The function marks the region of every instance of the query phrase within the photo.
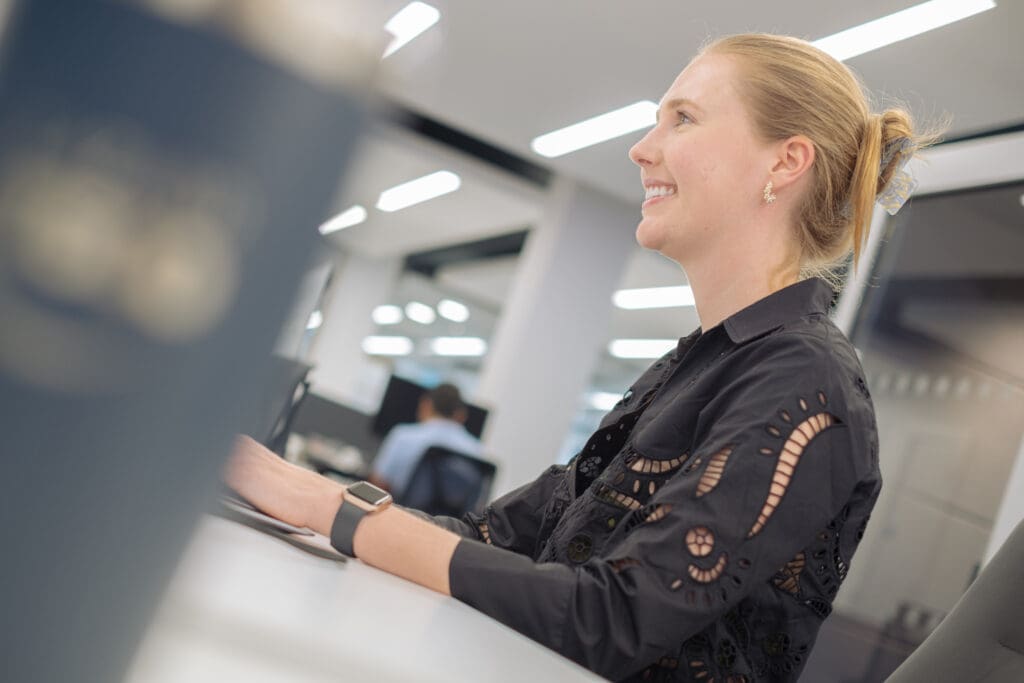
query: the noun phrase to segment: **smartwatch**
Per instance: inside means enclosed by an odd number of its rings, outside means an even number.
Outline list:
[[[353,546],[354,534],[359,523],[367,514],[371,514],[387,507],[392,503],[393,499],[389,493],[365,480],[349,486],[344,493],[343,500],[333,523],[330,534],[330,544],[341,553],[350,557],[355,557]]]

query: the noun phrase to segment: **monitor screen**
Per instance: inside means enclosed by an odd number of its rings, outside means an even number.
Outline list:
[[[390,379],[379,409],[372,426],[373,432],[382,437],[397,424],[417,422],[417,410],[420,397],[430,389],[414,382],[392,375]],[[480,439],[488,413],[487,409],[465,402],[468,415],[464,426],[473,435]]]

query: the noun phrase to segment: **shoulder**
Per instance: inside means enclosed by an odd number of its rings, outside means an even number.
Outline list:
[[[761,338],[752,341],[737,350],[735,373],[759,382],[768,394],[790,403],[819,405],[859,433],[875,434],[874,408],[864,376],[864,371],[854,346],[827,315],[813,314],[787,324]]]

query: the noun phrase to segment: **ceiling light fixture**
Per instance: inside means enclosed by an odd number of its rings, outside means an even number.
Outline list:
[[[341,213],[319,226],[319,230],[320,234],[325,235],[359,224],[365,221],[367,217],[367,212],[365,208],[360,205],[354,205]]]
[[[544,157],[556,157],[654,125],[658,105],[652,101],[644,100],[534,138],[531,143],[531,149]]]
[[[422,2],[416,1],[407,5],[388,20],[384,29],[394,36],[383,54],[382,59],[386,58],[432,26],[440,19],[440,12],[434,7]]]
[[[483,339],[475,337],[439,337],[430,341],[430,349],[434,354],[442,356],[472,356],[477,357],[482,356],[486,353],[487,345]]]
[[[405,313],[406,317],[415,322],[426,325],[432,324],[436,319],[436,315],[434,309],[427,305],[416,301],[411,301],[405,307]]]
[[[621,399],[623,395],[609,392],[592,392],[587,395],[587,403],[588,407],[594,409],[607,412],[612,409]]]
[[[405,356],[410,354],[413,349],[413,343],[408,337],[396,336],[369,336],[364,338],[361,345],[364,352],[370,355],[397,356]]]
[[[401,184],[381,192],[376,205],[378,209],[387,212],[393,212],[453,192],[461,186],[461,179],[455,173],[448,171],[439,171]]]
[[[815,46],[842,61],[955,22],[996,7],[995,0],[931,0],[814,41]]]
[[[448,299],[443,299],[438,303],[437,310],[440,315],[444,318],[457,323],[465,322],[470,316],[469,308],[459,302]]]
[[[672,339],[618,339],[612,341],[608,348],[610,353],[613,357],[625,359],[648,359],[659,358],[678,345],[678,340]]]
[[[689,286],[671,286],[665,287],[626,289],[615,292],[613,296],[613,302],[617,307],[630,310],[656,308],[694,306],[695,302],[692,290]]]
[[[373,322],[379,325],[391,325],[400,323],[403,319],[403,314],[401,308],[395,305],[381,305],[374,308],[371,315]]]
[[[323,320],[323,316],[321,310],[314,310],[309,317],[306,328],[308,330],[314,330],[318,328],[322,325]]]

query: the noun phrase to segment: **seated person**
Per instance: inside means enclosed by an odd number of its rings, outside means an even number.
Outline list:
[[[240,439],[226,471],[227,484],[269,514],[330,536],[336,550],[464,602],[602,676],[619,681],[797,682],[861,539],[881,486],[875,414],[856,350],[827,314],[834,292],[826,281],[806,275],[843,261],[852,248],[854,265],[867,238],[875,201],[894,213],[914,188],[901,166],[921,143],[905,111],[871,112],[860,83],[847,67],[807,42],[780,36],[748,34],[723,38],[705,47],[679,75],[660,104],[657,122],[630,151],[647,191],[636,232],[639,243],[676,261],[687,273],[701,325],[643,373],[567,466],[551,466],[534,480],[492,502],[484,512],[457,518],[420,514],[389,504],[388,495],[363,481],[348,488],[283,461],[250,439]]]
[[[370,481],[400,498],[404,492],[423,454],[432,446],[440,446],[471,456],[479,456],[482,450],[481,442],[466,430],[464,424],[467,417],[467,410],[456,387],[448,383],[444,383],[422,396],[418,405],[417,424],[398,424],[387,434],[373,463]]]

